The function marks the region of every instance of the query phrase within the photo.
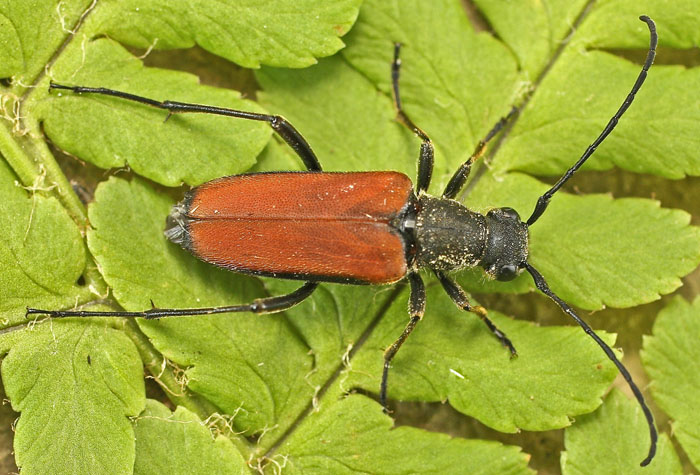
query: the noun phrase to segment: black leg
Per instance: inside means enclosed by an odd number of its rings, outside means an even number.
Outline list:
[[[472,306],[470,305],[466,294],[462,288],[454,281],[448,277],[443,273],[439,271],[435,272],[446,292],[458,307],[469,312],[474,313],[479,316],[493,334],[498,338],[502,345],[510,351],[512,357],[517,357],[517,352],[512,343],[502,331],[498,329],[495,325],[487,316],[487,312],[485,308],[480,306]]]
[[[425,309],[426,296],[424,283],[417,273],[412,273],[408,275],[411,293],[409,301],[409,310],[410,318],[409,322],[400,336],[392,345],[385,350],[384,355],[384,364],[380,389],[380,402],[384,409],[384,413],[388,412],[386,403],[388,374],[391,362],[401,346],[414,329],[418,322],[422,319]]]
[[[87,311],[56,311],[27,308],[26,315],[43,314],[53,318],[72,317],[140,317],[148,319],[158,319],[163,317],[184,316],[204,315],[225,313],[250,312],[258,314],[280,312],[288,309],[300,303],[311,295],[318,285],[318,282],[308,282],[293,292],[284,295],[257,299],[251,303],[231,306],[202,308],[180,309],[164,309],[152,308],[146,311],[138,312],[117,311],[111,312]]]
[[[171,114],[178,113],[203,113],[233,117],[251,120],[268,122],[272,128],[297,154],[302,160],[309,171],[321,171],[321,165],[307,141],[287,120],[280,116],[263,114],[205,105],[167,101],[159,101],[128,93],[105,88],[98,88],[78,86],[68,86],[52,83],[49,89],[57,89],[68,90],[78,93],[89,93],[116,97],[144,104],[167,111]]]
[[[444,198],[454,199],[464,185],[470,173],[473,162],[483,154],[488,143],[517,112],[517,107],[514,106],[508,114],[500,119],[488,133],[485,138],[479,141],[472,154],[457,170],[452,177],[446,187],[443,193]]]
[[[392,65],[392,83],[394,95],[394,101],[397,112],[397,116],[398,120],[414,132],[423,142],[421,146],[418,169],[417,185],[416,188],[418,192],[424,192],[428,189],[431,179],[434,161],[434,149],[431,140],[424,131],[415,125],[403,110],[399,90],[399,79],[401,62],[399,56],[401,44],[395,42],[394,55],[394,59]]]

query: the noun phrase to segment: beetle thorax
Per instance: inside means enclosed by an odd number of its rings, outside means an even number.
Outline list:
[[[453,200],[423,195],[419,198],[416,219],[416,243],[417,251],[415,263],[419,267],[426,267],[438,270],[454,270],[478,265],[484,253],[487,239],[487,230],[485,216],[470,210]]]

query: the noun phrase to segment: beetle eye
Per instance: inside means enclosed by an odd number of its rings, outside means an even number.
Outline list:
[[[507,207],[501,208],[501,210],[504,217],[508,218],[508,219],[520,221],[520,217],[518,213],[513,208]]]
[[[496,278],[500,281],[509,281],[514,279],[517,275],[517,266],[512,264],[508,264],[501,267],[498,271]]]

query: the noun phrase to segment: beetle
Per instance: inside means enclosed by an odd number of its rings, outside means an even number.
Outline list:
[[[577,171],[615,127],[641,87],[656,55],[657,37],[654,21],[641,15],[650,32],[650,44],[645,63],[626,99],[601,133],[577,161],[537,202],[530,217],[524,222],[513,208],[495,208],[482,215],[454,200],[468,178],[473,162],[483,154],[486,145],[517,111],[515,107],[497,123],[453,175],[440,198],[427,194],[433,167],[434,148],[428,135],[404,113],[399,92],[400,44],[395,43],[392,67],[392,89],[398,119],[421,139],[416,186],[403,173],[387,171],[342,173],[324,172],[310,145],[292,124],[282,117],[198,104],[155,100],[112,89],[51,84],[50,89],[111,96],[166,110],[170,113],[205,113],[266,122],[302,159],[307,171],[244,174],[219,178],[190,189],[167,217],[165,236],[202,260],[236,272],[306,281],[290,294],[258,299],[248,304],[192,309],[150,309],[142,312],[27,309],[27,314],[45,314],[51,317],[142,317],[148,319],[179,316],[242,312],[265,313],[284,311],[308,298],[322,281],[355,284],[391,284],[406,279],[410,285],[409,309],[410,319],[401,335],[385,351],[379,398],[385,412],[389,370],[394,356],[422,318],[426,303],[425,286],[417,270],[424,268],[432,270],[451,299],[461,309],[476,314],[514,358],[518,353],[509,338],[492,323],[483,307],[470,304],[466,293],[447,272],[480,266],[489,278],[507,282],[526,270],[531,275],[537,288],[551,299],[593,338],[627,381],[648,422],[651,441],[649,451],[641,466],[647,465],[655,455],[657,438],[653,417],[637,384],[609,346],[563,301],[549,287],[543,276],[528,262],[529,229],[546,210],[552,197]]]

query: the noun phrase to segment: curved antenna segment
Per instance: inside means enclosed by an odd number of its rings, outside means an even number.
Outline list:
[[[523,265],[532,276],[536,286],[539,290],[549,297],[566,313],[573,318],[592,339],[600,346],[607,356],[615,365],[628,384],[634,395],[640,405],[645,416],[649,427],[651,443],[647,457],[639,465],[644,466],[648,465],[655,455],[658,435],[655,427],[652,413],[645,401],[641,391],[635,383],[627,369],[618,359],[611,348],[593,331],[589,325],[578,316],[568,304],[551,291],[543,276],[533,267],[526,261]]]
[[[650,32],[650,45],[645,62],[630,93],[627,96],[621,106],[598,137],[586,150],[579,160],[559,179],[555,185],[539,198],[531,216],[527,221],[528,226],[536,222],[546,209],[552,196],[563,186],[594,152],[615,127],[621,117],[629,107],[634,99],[636,93],[638,92],[645,80],[649,69],[654,61],[657,43],[657,36],[655,23],[647,16],[638,17],[647,24]]]

